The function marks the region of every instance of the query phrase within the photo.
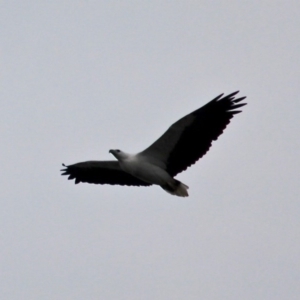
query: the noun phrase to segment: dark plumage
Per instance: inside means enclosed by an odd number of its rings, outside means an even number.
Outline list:
[[[205,105],[182,118],[169,127],[169,129],[157,140],[151,145],[143,151],[135,155],[128,154],[119,150],[109,150],[119,161],[91,161],[83,162],[67,166],[62,171],[62,175],[69,175],[68,179],[75,179],[75,183],[84,182],[99,184],[112,184],[140,186],[148,186],[152,184],[158,184],[169,193],[183,197],[188,195],[187,191],[188,187],[172,177],[185,170],[206,154],[212,144],[222,133],[234,115],[242,112],[238,109],[247,104],[240,102],[247,97],[242,97],[235,99],[235,95],[239,92],[235,92],[224,97],[220,95]]]
[[[63,175],[69,175],[68,179],[70,180],[75,179],[75,185],[81,182],[85,183],[98,184],[123,185],[132,186],[150,186],[151,184],[145,182],[123,171],[120,167],[118,161],[86,161],[67,166],[63,164],[63,166],[66,168],[61,170]]]
[[[166,170],[172,177],[185,170],[206,154],[215,139],[216,140],[220,136],[235,114],[242,112],[236,109],[246,105],[246,103],[237,104],[247,97],[243,97],[236,99],[233,97],[239,92],[237,91],[222,98],[223,94],[220,95],[202,107],[189,114],[182,118],[172,125],[169,128],[163,135],[148,148],[143,152],[154,151],[151,149],[159,149],[159,150],[165,146],[165,140],[170,140],[177,132],[180,136],[180,139],[174,143],[174,147],[170,152],[168,156]]]

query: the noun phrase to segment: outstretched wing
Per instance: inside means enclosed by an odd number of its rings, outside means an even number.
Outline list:
[[[86,161],[67,166],[63,164],[65,168],[61,170],[63,175],[68,175],[69,180],[75,179],[75,185],[81,182],[85,182],[95,184],[125,185],[132,186],[149,186],[152,185],[139,179],[123,171],[119,166],[118,161]]]
[[[139,155],[150,157],[163,163],[167,172],[173,176],[185,170],[203,156],[209,149],[213,141],[217,139],[223,132],[226,127],[230,122],[234,115],[242,111],[235,110],[247,104],[245,103],[239,103],[247,97],[234,98],[238,91],[223,97],[223,93],[202,107],[187,115],[176,122],[157,140],[149,147],[139,154]]]

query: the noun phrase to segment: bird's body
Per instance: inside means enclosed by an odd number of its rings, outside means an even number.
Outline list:
[[[150,163],[146,160],[142,159],[142,157],[138,155],[130,155],[126,158],[118,159],[119,161],[120,168],[124,171],[148,183],[160,185],[164,184],[172,178],[165,170],[160,167]]]
[[[110,150],[110,152],[118,159],[120,167],[123,171],[147,183],[152,184],[159,185],[168,192],[174,195],[183,196],[188,196],[187,189],[188,187],[177,180],[173,179],[170,175],[165,169],[158,165],[147,160],[147,156],[144,156],[140,154],[132,155],[119,150]]]
[[[208,151],[213,141],[217,139],[223,132],[232,117],[242,111],[234,110],[247,104],[245,103],[239,103],[246,97],[234,98],[238,91],[222,98],[223,94],[217,97],[202,107],[187,115],[176,122],[156,141],[142,152],[135,154],[129,154],[119,150],[109,150],[117,159],[117,161],[89,161],[67,166],[63,171],[62,175],[69,175],[69,179],[75,179],[75,183],[84,182],[99,184],[112,184],[141,186],[158,185],[170,194],[184,197],[188,196],[188,186],[175,179],[174,176],[183,171],[188,167],[193,164]]]

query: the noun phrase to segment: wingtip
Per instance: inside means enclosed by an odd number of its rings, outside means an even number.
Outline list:
[[[234,103],[236,103],[240,102],[248,97],[244,96],[233,100]]]
[[[242,112],[243,111],[239,110],[237,111],[232,111],[231,114],[233,115],[238,114]]]
[[[60,169],[61,172],[65,172],[68,170],[66,169]],[[67,167],[63,162],[62,165],[63,167],[67,168]],[[60,175],[64,175],[66,174],[62,174]]]
[[[236,91],[226,96],[226,97],[231,98],[240,92],[239,90],[237,91]]]
[[[236,109],[244,106],[248,104],[246,103],[241,103],[239,104],[234,104],[233,107],[232,105],[230,109]]]
[[[211,101],[211,102],[216,101],[217,101],[223,97],[224,93],[222,93],[216,97],[212,100]]]
[[[224,93],[221,94],[212,100],[212,101],[216,101],[220,100],[220,101],[225,99],[233,101],[235,101],[234,98],[234,96],[240,92],[239,90],[237,91],[236,91],[225,96],[224,97]]]

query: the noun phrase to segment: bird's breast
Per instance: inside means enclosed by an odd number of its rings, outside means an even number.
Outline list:
[[[144,181],[149,183],[162,185],[169,181],[171,177],[166,171],[159,167],[155,165],[145,162],[134,160],[127,160],[120,162],[120,166],[122,170]]]

